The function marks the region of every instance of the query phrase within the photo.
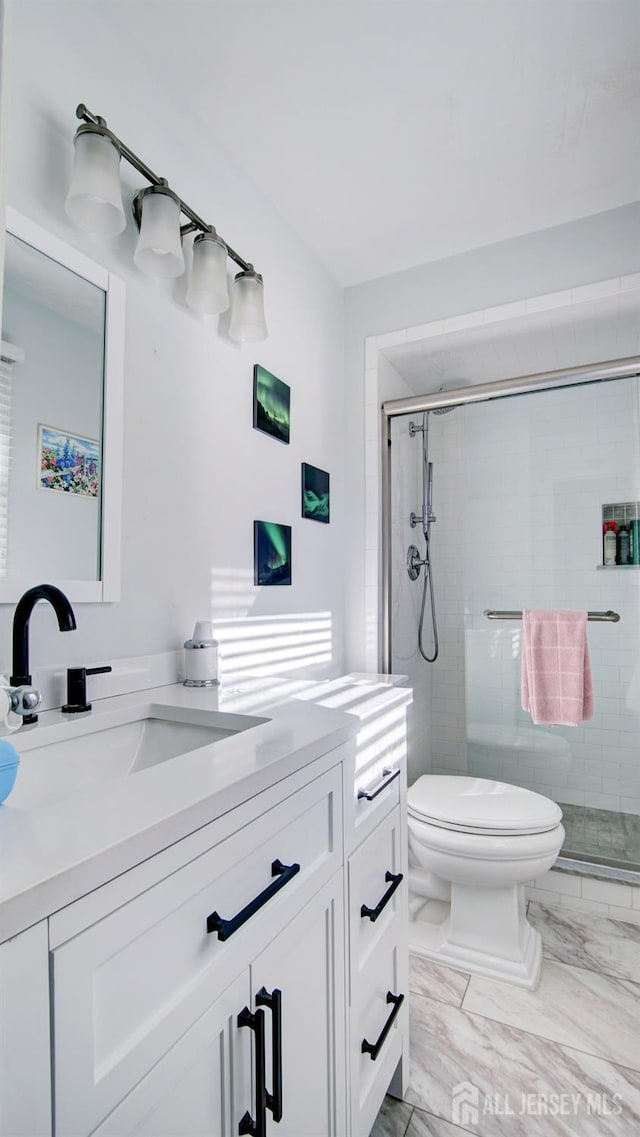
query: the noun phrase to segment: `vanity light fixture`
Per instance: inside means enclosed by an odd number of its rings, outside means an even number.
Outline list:
[[[141,270],[152,277],[173,278],[182,275],[185,267],[182,243],[184,236],[195,233],[191,274],[185,300],[188,306],[201,313],[219,314],[231,307],[229,336],[240,343],[261,341],[268,337],[264,314],[263,277],[220,237],[213,226],[208,224],[132,151],[108,129],[103,118],[93,114],[82,102],[76,109],[76,116],[82,121],[74,138],[75,157],[72,181],[65,204],[67,214],[81,229],[103,235],[116,235],[124,229],[126,222],[121,193],[119,174],[120,158],[124,158],[151,183],[137,194],[133,202],[133,214],[140,234],[133,260]],[[233,281],[230,298],[226,268],[227,257],[240,268]],[[181,224],[182,214],[189,220]]]

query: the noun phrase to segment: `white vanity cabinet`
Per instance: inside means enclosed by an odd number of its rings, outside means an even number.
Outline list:
[[[348,995],[350,1137],[368,1137],[387,1090],[402,1098],[408,1086],[409,1042],[408,909],[408,880],[406,816],[406,703],[399,704],[378,714],[363,714],[364,723],[356,739],[355,795],[347,802],[345,834],[347,881],[347,916],[349,927]]]
[[[342,975],[334,963],[340,947],[342,891],[339,873],[198,1019],[94,1131],[95,1137],[203,1137],[210,1134],[277,1133],[287,1137],[341,1137],[345,1133],[344,1030]],[[255,1028],[255,1014],[262,1016],[260,1043]],[[266,1090],[271,1108],[261,1105]],[[61,1124],[56,1131],[65,1135],[71,1131]],[[253,1018],[253,1026],[241,1026],[240,1021]],[[260,1114],[266,1123],[266,1129],[259,1129]]]
[[[0,945],[0,1137],[231,1137],[245,1133],[260,1137],[367,1137],[387,1088],[403,1093],[408,1065],[407,953],[404,705],[395,700],[403,725],[392,744],[359,751],[359,744],[375,726],[375,716],[352,738],[302,765],[173,843],[158,841],[156,852],[60,907],[52,902],[48,916]]]
[[[194,1137],[202,1133],[263,1132],[240,1122],[246,1112],[256,1126],[274,1116],[262,1098],[278,1113],[274,1086],[282,1082],[283,1120],[277,1131],[295,1137],[343,1137],[345,1108],[342,827],[342,767],[339,763],[315,779],[310,768],[280,784],[277,803],[271,790],[252,801],[167,851],[183,862],[141,892],[153,872],[166,873],[167,859],[164,853],[50,918],[54,1076],[54,1133],[59,1137],[85,1137],[92,1132],[120,1137],[139,1132],[171,1132],[169,1118],[183,1115],[174,1137]],[[301,1131],[298,1124],[310,1109],[312,1115]]]

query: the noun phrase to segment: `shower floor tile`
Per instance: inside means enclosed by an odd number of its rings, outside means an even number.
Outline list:
[[[603,858],[640,866],[640,816],[633,814],[563,803],[559,802],[563,812],[563,824],[566,832],[566,836],[561,855],[566,856]]]

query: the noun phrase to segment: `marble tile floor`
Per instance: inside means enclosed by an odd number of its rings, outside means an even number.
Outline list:
[[[640,816],[634,814],[561,803],[566,836],[561,855],[588,856],[602,858],[635,866],[640,865]]]
[[[411,1000],[411,1083],[404,1103],[387,1097],[370,1137],[552,1137],[636,1137],[640,1132],[640,926],[532,901],[527,913],[543,937],[544,959],[541,982],[536,992],[459,972],[412,955],[410,978]]]

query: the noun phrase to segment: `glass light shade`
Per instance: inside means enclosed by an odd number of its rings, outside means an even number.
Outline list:
[[[193,248],[193,259],[189,284],[186,295],[186,304],[194,310],[209,314],[217,314],[229,309],[230,301],[226,269],[227,257],[227,248],[223,241],[213,233],[205,233],[196,237]]]
[[[93,129],[89,126],[79,128],[74,139],[75,156],[72,180],[65,204],[65,210],[70,219],[82,229],[102,235],[115,235],[125,228],[126,221],[122,201],[119,172],[120,154],[118,145],[100,128]]]
[[[232,287],[232,307],[229,328],[229,336],[237,342],[258,342],[268,338],[264,312],[263,283],[262,277],[252,269],[236,274]]]
[[[140,194],[141,212],[140,235],[134,255],[134,261],[140,270],[151,276],[161,278],[172,278],[181,275],[185,268],[180,229],[180,207],[179,200],[173,192],[164,186],[152,186]]]

